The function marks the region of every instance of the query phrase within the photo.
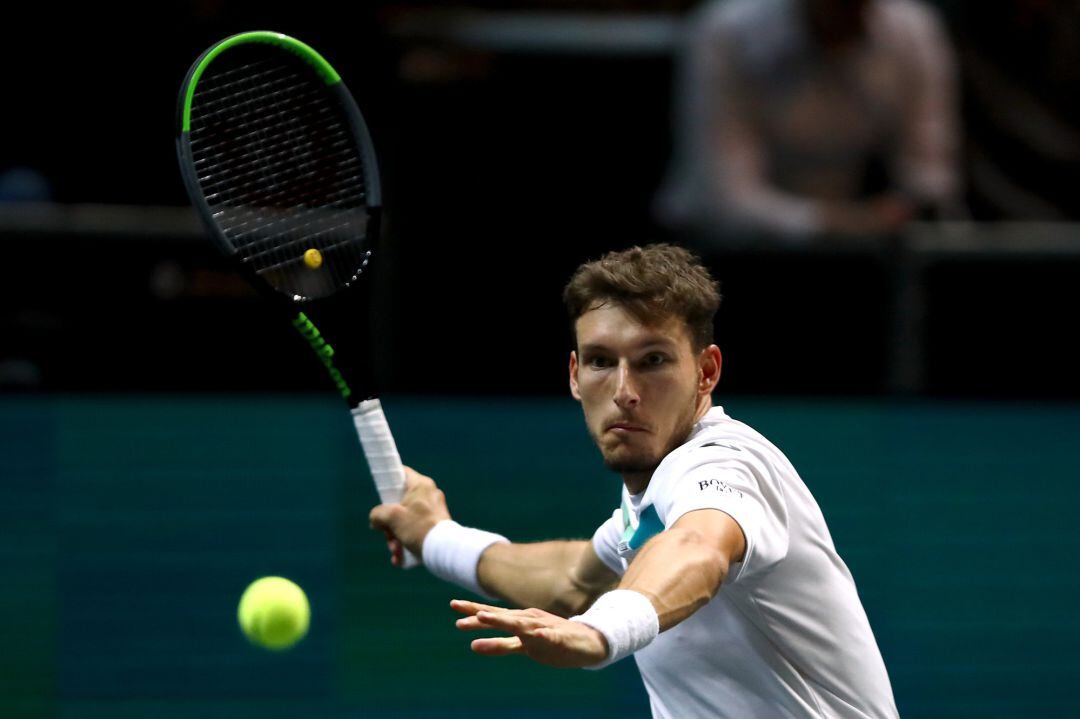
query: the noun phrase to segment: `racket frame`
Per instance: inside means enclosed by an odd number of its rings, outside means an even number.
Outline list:
[[[307,342],[347,404],[381,499],[385,503],[399,503],[404,492],[404,470],[390,429],[375,391],[370,362],[361,362],[347,353],[342,361],[341,347],[332,346],[316,323],[320,308],[343,303],[343,298],[356,294],[358,285],[370,283],[368,267],[372,254],[371,246],[381,235],[381,189],[374,145],[367,125],[352,95],[330,63],[309,45],[281,33],[265,31],[253,31],[230,36],[208,48],[194,62],[185,77],[178,102],[176,149],[184,185],[195,209],[208,234],[249,284],[290,319],[292,325]],[[299,57],[323,80],[341,108],[361,154],[367,215],[365,254],[352,279],[329,296],[317,299],[292,297],[272,286],[241,258],[216,221],[200,184],[190,143],[191,111],[198,82],[211,63],[228,50],[252,43],[268,45]],[[403,567],[412,567],[420,562],[406,550]],[[365,302],[365,316],[371,303]]]

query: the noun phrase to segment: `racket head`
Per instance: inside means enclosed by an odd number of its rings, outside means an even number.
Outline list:
[[[201,218],[221,250],[238,262],[250,280],[299,303],[328,296],[356,282],[366,267],[378,236],[381,213],[381,194],[376,157],[368,128],[352,97],[334,68],[310,46],[280,33],[259,31],[230,36],[207,49],[193,64],[182,85],[178,103],[177,153],[186,189]]]

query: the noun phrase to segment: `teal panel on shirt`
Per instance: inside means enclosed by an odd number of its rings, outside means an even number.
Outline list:
[[[621,506],[623,530],[617,550],[620,555],[625,555],[640,548],[650,538],[664,529],[656,511],[652,505],[646,507],[637,523],[631,522],[631,514],[625,500]]]
[[[644,511],[639,518],[638,526],[629,539],[627,543],[631,550],[639,549],[646,542],[652,537],[665,529],[665,528],[658,515],[654,506],[650,505]]]

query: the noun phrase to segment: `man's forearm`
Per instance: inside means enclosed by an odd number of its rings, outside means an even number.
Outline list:
[[[725,540],[737,540],[719,517],[691,511],[672,527],[649,540],[632,561],[617,590],[601,595],[584,614],[571,618],[592,628],[601,635],[606,646],[606,658],[592,668],[600,668],[626,657],[647,646],[662,632],[678,624],[707,603],[716,594],[727,573],[733,548],[741,557],[742,549]],[[734,520],[726,519],[733,526]]]
[[[520,607],[536,607],[564,617],[574,614],[601,592],[606,587],[589,587],[576,578],[575,570],[589,544],[588,540],[568,540],[534,543],[501,543],[490,546],[481,556],[477,569],[479,582],[486,591]]]
[[[705,540],[701,534],[692,530],[674,529],[661,533],[643,547],[629,567],[618,588],[633,590],[647,597],[651,602],[659,617],[660,631],[664,631],[684,620],[709,601],[718,590],[728,571],[728,562],[720,550]]]

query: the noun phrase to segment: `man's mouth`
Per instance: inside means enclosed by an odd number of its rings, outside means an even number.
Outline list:
[[[616,422],[608,425],[606,430],[621,433],[634,433],[645,432],[648,430],[645,427],[639,424],[630,422]]]

